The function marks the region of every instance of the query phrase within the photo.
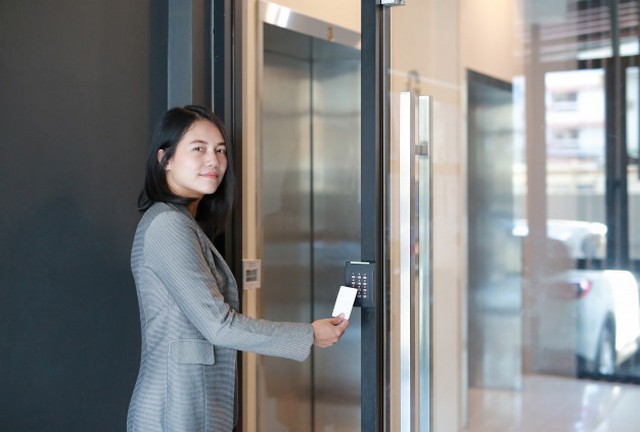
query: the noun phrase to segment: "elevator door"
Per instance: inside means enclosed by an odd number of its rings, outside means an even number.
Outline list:
[[[262,316],[267,319],[310,322],[315,319],[329,317],[339,286],[344,284],[344,261],[360,259],[360,52],[356,49],[272,25],[263,22],[263,56],[261,80],[260,151],[259,199],[263,274],[260,306]],[[275,358],[261,357],[258,369],[258,427],[262,431],[360,431],[360,312],[354,309],[348,330],[338,344],[326,349],[313,349],[310,360],[301,363]]]

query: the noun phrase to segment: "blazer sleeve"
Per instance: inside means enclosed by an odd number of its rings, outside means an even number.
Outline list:
[[[156,274],[187,318],[209,342],[215,345],[272,356],[282,357],[300,361],[304,360],[309,354],[314,338],[312,325],[307,323],[291,323],[252,319],[233,310],[225,300],[219,289],[215,278],[203,254],[196,231],[197,227],[186,216],[176,212],[164,212],[155,217],[148,227],[144,241],[144,266]]]

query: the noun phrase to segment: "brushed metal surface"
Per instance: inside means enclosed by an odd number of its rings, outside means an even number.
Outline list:
[[[262,315],[265,319],[307,321],[330,316],[339,286],[344,284],[344,261],[360,258],[360,62],[358,50],[269,25],[264,25],[263,50],[260,150],[261,156],[261,190],[259,196],[262,232],[263,287],[261,293]],[[328,349],[314,349],[311,360],[300,364],[276,358],[260,358],[260,375],[259,430],[358,430],[360,423],[360,333],[359,310],[353,310],[350,327],[340,343]]]

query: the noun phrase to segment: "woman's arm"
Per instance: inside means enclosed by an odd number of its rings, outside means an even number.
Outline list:
[[[303,323],[286,323],[252,319],[236,312],[227,304],[219,289],[201,248],[195,223],[185,215],[175,212],[164,212],[155,217],[146,231],[144,242],[145,266],[156,274],[191,324],[212,344],[267,355],[303,360],[307,357],[314,340],[314,325]]]

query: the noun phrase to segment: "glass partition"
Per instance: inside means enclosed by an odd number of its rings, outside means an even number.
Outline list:
[[[604,406],[614,403],[621,393],[636,394],[640,380],[638,341],[640,334],[640,303],[638,299],[638,273],[640,269],[640,178],[638,170],[639,100],[638,49],[640,14],[638,1],[525,0],[501,2],[498,8],[479,1],[407,0],[404,5],[387,9],[384,24],[390,33],[388,79],[390,95],[405,92],[432,96],[431,149],[432,190],[431,315],[431,427],[438,431],[467,429],[473,431],[597,430],[602,424],[621,431]]]

